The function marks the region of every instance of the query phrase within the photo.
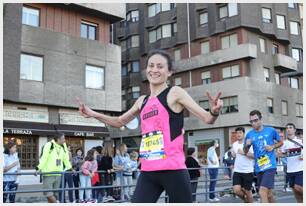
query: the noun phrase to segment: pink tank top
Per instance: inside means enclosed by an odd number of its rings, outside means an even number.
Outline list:
[[[148,98],[148,95],[144,100],[142,106],[140,115],[141,119],[141,123],[142,139],[140,147],[140,151],[141,171],[175,170],[186,169],[184,152],[183,147],[184,142],[183,129],[183,123],[184,119],[183,112],[177,113],[173,112],[169,107],[167,103],[167,95],[171,89],[169,86],[156,97]]]

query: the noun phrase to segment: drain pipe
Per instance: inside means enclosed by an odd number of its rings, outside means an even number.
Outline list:
[[[187,7],[186,5],[187,11],[187,30],[188,46],[188,61],[190,61],[191,55],[191,49],[190,34],[190,18],[189,14],[190,16],[189,11],[189,0],[187,0]],[[191,71],[189,71],[189,86],[191,89],[192,85],[192,78]]]

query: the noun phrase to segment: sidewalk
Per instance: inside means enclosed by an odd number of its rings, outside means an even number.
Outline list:
[[[47,202],[45,197],[44,197],[42,192],[37,192],[39,193],[20,193],[16,195],[16,202],[29,203]],[[282,197],[289,199],[291,202],[290,198],[292,197],[293,202],[295,202],[294,196],[292,192],[283,192],[282,190],[283,180],[283,176],[276,176],[275,187],[274,194],[278,203],[279,198]],[[232,187],[232,180],[221,180],[217,182],[216,190],[225,190]],[[228,203],[232,202],[235,203],[239,203],[243,201],[227,194],[223,195],[225,196],[220,197],[220,202],[224,202]],[[35,185],[23,185],[18,188],[20,190],[38,190],[42,188],[42,184],[37,184]],[[197,192],[205,192],[205,182],[200,182],[197,189]],[[199,194],[201,195],[197,195],[197,201],[205,203],[205,194]],[[165,202],[164,197],[163,199],[159,199],[159,201],[157,201],[161,203]],[[133,183],[136,184],[136,180],[133,180]],[[68,195],[68,192],[66,192],[66,195]],[[68,200],[68,197],[65,199]],[[162,197],[164,194],[163,192]],[[208,184],[209,186],[209,181]]]

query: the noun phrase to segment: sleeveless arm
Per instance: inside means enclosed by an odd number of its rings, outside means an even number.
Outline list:
[[[95,118],[101,122],[114,127],[119,128],[123,126],[129,122],[138,114],[140,110],[140,106],[145,96],[140,96],[142,97],[139,97],[133,106],[126,112],[120,116],[111,116],[96,112],[92,110],[83,103],[80,100],[79,103],[80,104],[79,111],[82,116]]]
[[[179,104],[180,104],[199,119],[204,122],[208,124],[213,124],[217,118],[216,116],[212,116],[212,115],[197,104],[187,92],[183,89],[175,86],[173,89],[174,97]]]

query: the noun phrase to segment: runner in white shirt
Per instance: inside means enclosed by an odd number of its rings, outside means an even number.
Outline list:
[[[289,180],[289,184],[293,189],[294,194],[296,199],[298,203],[302,203],[303,201],[303,154],[302,156],[303,148],[303,144],[301,140],[295,136],[296,129],[294,124],[289,122],[286,126],[287,138],[288,139],[284,141],[284,144],[281,149],[283,154],[283,155],[287,156],[287,172]]]
[[[233,143],[232,148],[232,153],[235,158],[234,168],[233,181],[233,190],[236,195],[241,198],[244,202],[251,203],[253,202],[252,190],[252,186],[254,167],[254,158],[252,146],[246,156],[243,150],[244,143],[243,145],[245,134],[245,129],[242,127],[238,127],[235,129],[237,136],[237,141]]]

